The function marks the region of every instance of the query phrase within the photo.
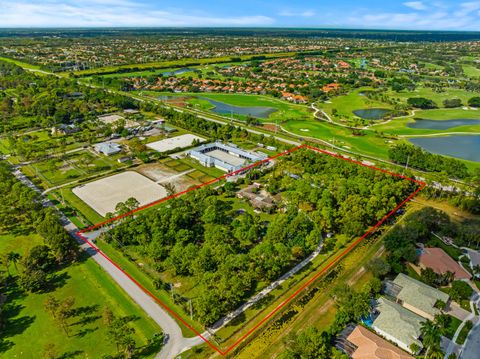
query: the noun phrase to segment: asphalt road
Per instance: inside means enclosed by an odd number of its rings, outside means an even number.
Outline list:
[[[460,354],[460,359],[476,359],[480,358],[480,324],[478,324],[470,331],[469,335],[464,347],[461,356]]]
[[[80,247],[90,255],[92,259],[98,263],[105,271],[162,329],[163,333],[167,335],[168,339],[156,357],[158,359],[172,359],[182,352],[204,342],[200,337],[186,338],[183,335],[180,327],[174,319],[169,315],[167,311],[150,296],[119,268],[110,261],[97,249],[93,248],[80,237],[77,234],[79,229],[65,216],[60,211],[61,221],[63,226],[78,243]],[[15,168],[13,174],[24,184],[41,194],[41,190],[34,185],[25,175]],[[52,202],[44,198],[43,205],[55,208]],[[94,235],[98,236],[99,230]]]

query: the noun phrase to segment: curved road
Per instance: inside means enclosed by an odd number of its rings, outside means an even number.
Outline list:
[[[59,210],[62,225],[78,243],[81,248],[90,255],[92,259],[100,265],[105,271],[161,328],[163,332],[168,335],[168,339],[160,352],[156,357],[158,359],[171,359],[182,352],[204,342],[200,337],[196,336],[192,338],[185,338],[182,333],[181,328],[166,310],[140,287],[137,283],[128,276],[97,248],[92,244],[87,243],[85,240],[91,239],[98,236],[99,232],[93,232],[89,235],[84,237],[84,239],[77,234],[79,229]],[[33,184],[21,171],[14,167],[13,175],[25,185],[42,195],[42,191]],[[43,205],[58,209],[48,199],[44,198]]]

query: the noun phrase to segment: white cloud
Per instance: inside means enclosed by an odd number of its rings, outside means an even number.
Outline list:
[[[409,1],[411,2],[406,2],[402,4],[410,8],[417,10],[426,10],[427,8],[425,4],[423,2],[419,1]]]
[[[459,17],[468,15],[475,12],[480,9],[480,1],[473,1],[471,2],[464,2],[460,4],[459,8],[455,13],[455,15]]]
[[[273,24],[275,19],[261,15],[243,16],[217,17],[202,13],[188,13],[178,9],[174,10],[158,10],[141,3],[125,0],[86,0],[79,2],[56,0],[46,0],[39,2],[34,2],[23,0],[0,0],[0,27],[41,27],[124,26],[166,27],[172,26],[264,26]]]
[[[315,12],[311,10],[299,11],[284,10],[280,12],[279,11],[278,15],[284,17],[312,17],[316,15],[316,13]]]

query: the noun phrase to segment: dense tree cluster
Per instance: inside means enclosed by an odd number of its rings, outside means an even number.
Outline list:
[[[77,255],[77,247],[71,238],[60,224],[56,212],[50,208],[44,208],[41,203],[40,196],[34,191],[16,180],[10,171],[10,167],[5,162],[0,162],[0,195],[3,199],[0,203],[0,230],[28,230],[36,231],[44,240],[45,245],[38,245],[32,248],[28,254],[21,260],[22,270],[20,277],[21,284],[30,291],[39,291],[45,289],[48,284],[49,274],[60,265],[75,259]],[[8,255],[3,263],[8,269],[10,261],[16,264],[18,259]]]
[[[402,199],[412,191],[413,184],[376,171],[305,150],[283,158],[274,168],[265,172],[255,171],[250,173],[246,181],[259,180],[265,183],[267,190],[281,196],[286,204],[284,210],[271,215],[269,221],[262,220],[260,215],[240,212],[233,209],[232,202],[227,196],[218,196],[227,189],[202,189],[170,201],[168,205],[117,226],[106,236],[106,240],[133,247],[144,256],[151,258],[159,271],[167,270],[175,275],[194,277],[201,294],[193,300],[193,306],[198,318],[207,324],[211,324],[250,296],[261,284],[277,278],[290,267],[317,247],[325,233],[330,232],[340,234],[347,239],[363,233],[367,227],[385,216]],[[331,249],[335,244],[333,238],[325,243],[326,250]]]
[[[408,164],[411,167],[430,172],[445,172],[449,177],[462,179],[467,177],[469,174],[466,165],[462,162],[456,159],[430,153],[419,147],[403,143],[399,143],[391,147],[388,153],[390,159],[396,163],[404,165]]]
[[[407,103],[411,106],[422,109],[432,109],[437,108],[436,104],[433,100],[425,98],[420,97],[416,98],[408,98]]]
[[[426,207],[422,209],[407,215],[402,223],[394,227],[385,237],[385,247],[388,252],[387,261],[394,272],[399,273],[404,271],[404,266],[405,262],[415,262],[417,257],[416,249],[416,243],[426,243],[431,237],[431,231],[441,235],[447,235],[452,236],[455,232],[455,227],[450,220],[446,213],[430,207]]]
[[[0,131],[34,127],[47,127],[62,123],[79,122],[90,119],[95,119],[98,115],[111,110],[130,108],[138,108],[136,101],[128,97],[110,93],[78,84],[74,79],[49,76],[39,76],[10,63],[0,61]]]

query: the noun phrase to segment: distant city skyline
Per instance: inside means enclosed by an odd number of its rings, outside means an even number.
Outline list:
[[[295,4],[286,0],[265,1],[243,0],[238,2],[222,0],[210,0],[203,2],[188,0],[169,1],[139,0],[0,0],[0,27],[185,27],[317,27],[422,30],[480,30],[480,1],[435,0],[431,1],[404,1],[366,0],[362,2],[351,0],[339,0],[332,2],[313,0],[305,0]]]

